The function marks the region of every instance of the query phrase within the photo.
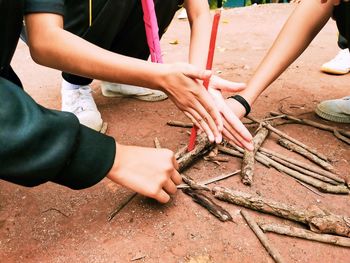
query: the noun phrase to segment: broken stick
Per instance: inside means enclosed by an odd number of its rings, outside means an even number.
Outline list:
[[[243,184],[251,186],[253,180],[254,170],[255,155],[257,151],[267,137],[269,133],[269,130],[264,127],[260,127],[257,132],[253,139],[254,149],[253,151],[244,150],[244,152],[241,169],[241,179],[243,183]]]
[[[292,121],[293,121],[296,123],[307,125],[320,129],[332,132],[333,134],[335,131],[344,136],[348,138],[350,138],[350,132],[345,130],[336,128],[328,125],[323,124],[313,121],[305,119],[300,119],[293,116],[288,115],[284,114],[285,115],[281,117]],[[281,116],[281,114],[275,112],[271,112],[269,113],[273,116]]]
[[[191,123],[186,123],[179,121],[173,121],[171,120],[167,122],[167,125],[172,126],[179,127],[188,128],[192,128],[193,126],[193,124]]]
[[[303,156],[322,167],[323,168],[329,171],[334,171],[334,167],[332,165],[321,159],[316,155],[312,153],[306,149],[286,139],[282,138],[281,137],[278,141],[279,144],[287,149],[298,153]]]
[[[195,190],[188,188],[181,190],[186,194],[192,197],[192,199],[203,207],[207,209],[207,210],[221,221],[224,222],[229,221],[233,221],[232,217],[229,212],[219,205],[217,204],[209,197],[202,192],[197,190]]]
[[[253,196],[250,194],[222,187],[214,187],[213,192],[214,196],[219,199],[237,205],[258,211],[270,214],[298,222],[308,225],[313,232],[332,234],[348,237],[350,237],[350,217],[348,217],[332,214],[331,212],[318,208],[302,209],[286,204],[274,201],[266,198]]]
[[[329,178],[340,183],[345,184],[345,180],[339,177],[335,174],[328,171],[322,169],[316,166],[311,165],[294,159],[281,154],[262,147],[261,148],[260,146],[259,151],[271,158],[271,156],[275,156],[288,162],[303,168],[307,170],[311,171]]]
[[[258,238],[261,243],[274,260],[274,261],[278,263],[282,263],[285,262],[282,258],[278,251],[271,245],[267,237],[266,236],[259,227],[258,225],[252,217],[245,211],[241,210],[240,212],[243,217],[251,229],[255,234]]]
[[[195,161],[210,151],[214,146],[214,144],[210,143],[205,133],[203,133],[199,135],[198,134],[197,139],[196,145],[195,147],[192,151],[183,153],[181,157],[177,160],[179,165],[179,169],[177,170],[181,173],[187,168]]]
[[[350,247],[350,238],[343,237],[325,234],[320,234],[304,229],[285,225],[275,224],[267,224],[259,223],[260,228],[265,232],[271,232],[283,235],[291,236],[292,237],[296,237],[309,240],[336,245],[346,247]]]
[[[271,131],[277,134],[281,137],[288,140],[310,152],[317,156],[321,159],[325,161],[329,160],[328,159],[327,157],[306,145],[288,135],[281,131],[275,128],[271,125],[268,123],[262,123],[262,125]]]

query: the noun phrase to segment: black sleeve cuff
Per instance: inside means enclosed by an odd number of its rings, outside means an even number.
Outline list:
[[[24,13],[26,14],[35,13],[53,13],[61,15],[64,15],[64,0],[26,0],[25,3]]]
[[[116,144],[113,138],[99,133],[82,125],[81,125],[75,149],[71,156],[68,163],[59,176],[52,180],[54,182],[76,190],[87,188],[96,184],[104,178],[112,167],[114,162],[116,150]]]

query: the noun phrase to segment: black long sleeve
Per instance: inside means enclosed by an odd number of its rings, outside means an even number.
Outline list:
[[[114,139],[96,132],[80,124],[78,120],[73,114],[47,109],[39,105],[19,87],[4,78],[0,78],[0,178],[18,184],[26,186],[35,186],[50,181],[75,189],[82,189],[93,185],[100,181],[108,172],[113,165],[115,154],[115,143]]]

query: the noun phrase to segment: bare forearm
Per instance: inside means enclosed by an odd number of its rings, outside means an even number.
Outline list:
[[[212,19],[210,15],[209,8],[207,1],[198,1],[192,1],[192,4],[188,3],[186,6],[188,14],[191,30],[191,34],[189,54],[189,63],[193,64],[200,68],[205,68],[206,64],[208,51],[209,47],[210,35],[211,23]]]
[[[75,74],[97,79],[115,82],[137,85],[141,85],[152,88],[161,88],[158,80],[166,65],[151,64],[142,60],[132,58],[113,53],[98,47],[62,29],[62,19],[58,16],[50,14],[33,14],[26,17],[26,21],[29,38],[29,46],[33,59],[38,63],[46,66]],[[53,26],[47,26],[48,20],[56,24]],[[51,19],[52,15],[56,18]],[[50,19],[46,18],[50,15]]]
[[[258,67],[255,73],[249,82],[247,88],[243,91],[241,93],[251,105],[261,93],[304,51],[313,39],[326,23],[331,15],[333,7],[331,0],[323,3],[319,0],[307,0],[300,3],[293,12],[282,29],[269,51]]]

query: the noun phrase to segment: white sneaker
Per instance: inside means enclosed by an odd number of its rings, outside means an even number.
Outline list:
[[[89,86],[83,86],[78,89],[69,90],[61,89],[62,101],[62,111],[70,112],[76,115],[80,122],[82,124],[88,127],[97,131],[100,131],[103,123],[100,112],[98,110],[93,98],[91,94],[91,90]]]
[[[145,88],[136,86],[116,83],[105,82],[101,82],[101,90],[103,95],[107,97],[128,97],[137,99],[145,101],[161,101],[167,99],[167,95],[163,92],[162,91]]]
[[[346,74],[350,72],[350,54],[349,49],[344,49],[339,51],[335,58],[334,58],[328,62],[327,62],[321,66],[321,71],[332,74]]]
[[[316,114],[321,117],[327,120],[328,120],[341,123],[350,123],[350,96],[339,99],[329,100],[323,101],[319,104],[317,106],[315,110]]]

